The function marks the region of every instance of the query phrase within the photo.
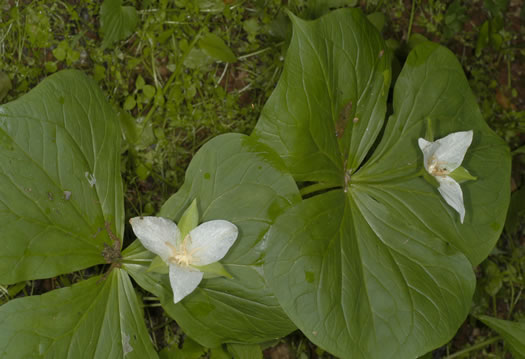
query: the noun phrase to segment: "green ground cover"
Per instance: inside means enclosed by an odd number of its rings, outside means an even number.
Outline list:
[[[124,179],[126,218],[156,213],[165,200],[182,185],[186,168],[193,155],[207,141],[218,134],[229,132],[250,133],[281,72],[291,29],[283,9],[287,8],[301,17],[313,19],[327,11],[329,7],[359,6],[382,31],[401,64],[412,46],[424,37],[449,47],[461,62],[487,122],[509,145],[514,152],[512,183],[513,196],[505,230],[493,253],[477,268],[478,284],[471,313],[477,315],[489,315],[513,321],[525,320],[525,227],[520,215],[524,210],[525,151],[522,146],[525,141],[525,41],[525,6],[519,1],[509,0],[345,1],[224,0],[126,1],[129,11],[136,14],[123,19],[124,29],[115,29],[103,20],[102,2],[36,0],[32,1],[0,0],[0,103],[6,103],[24,94],[48,75],[67,68],[80,69],[95,79],[119,114],[124,139],[122,149],[122,175]],[[510,356],[497,335],[471,315],[452,341],[428,356],[438,358],[505,358]],[[185,357],[200,357],[206,350],[184,336],[174,321],[166,316],[155,299],[142,291],[146,319],[157,350],[179,346],[184,348]],[[0,305],[18,296],[38,294],[73,283],[90,273],[79,272],[71,275],[0,287]],[[303,358],[330,357],[297,332],[264,350],[267,358]],[[134,238],[124,238],[125,246]],[[112,41],[112,35],[125,39]],[[217,49],[217,41],[225,43]]]

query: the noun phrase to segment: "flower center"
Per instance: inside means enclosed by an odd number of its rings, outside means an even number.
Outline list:
[[[441,161],[438,161],[436,157],[432,156],[429,161],[428,171],[431,175],[436,176],[445,176],[449,174],[450,172],[447,168],[445,163]]]
[[[194,248],[192,251],[188,250],[188,246],[191,242],[191,238],[188,233],[184,239],[179,248],[176,247],[170,243],[165,243],[171,248],[171,254],[168,260],[172,263],[174,263],[180,266],[187,267],[194,262],[193,256],[195,252],[201,249],[199,248]]]

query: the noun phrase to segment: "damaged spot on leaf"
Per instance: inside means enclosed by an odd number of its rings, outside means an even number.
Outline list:
[[[65,199],[66,201],[70,199],[72,194],[72,192],[70,191],[64,191],[63,193],[64,197],[64,201]]]
[[[85,176],[89,183],[92,188],[96,183],[96,179],[94,175],[86,171],[85,174]]]
[[[122,341],[123,355],[125,356],[129,353],[133,351],[133,347],[130,344],[130,336],[125,333],[122,333]]]
[[[352,101],[349,101],[340,112],[338,120],[335,125],[336,129],[336,137],[340,139],[343,135],[350,117],[352,108]]]

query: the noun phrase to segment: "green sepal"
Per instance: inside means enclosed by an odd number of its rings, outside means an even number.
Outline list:
[[[430,175],[427,171],[422,171],[422,175],[425,180],[426,181],[433,186],[437,188],[440,184],[439,183],[434,176]]]
[[[150,265],[147,270],[147,272],[153,272],[163,274],[165,274],[169,273],[169,268],[168,264],[165,263],[160,256],[156,256],[152,261]]]
[[[468,170],[461,166],[460,166],[450,173],[449,176],[459,183],[462,183],[471,180],[477,180],[477,177],[471,175]]]
[[[220,262],[215,262],[210,264],[202,266],[191,265],[191,268],[192,267],[204,273],[204,277],[205,279],[209,279],[219,277],[225,277],[230,279],[234,278],[233,277],[225,268]]]
[[[189,232],[197,226],[199,222],[199,216],[196,199],[194,199],[190,205],[185,211],[182,215],[178,224],[178,227],[181,232],[181,240],[183,240]]]
[[[432,142],[434,141],[434,137],[432,128],[431,119],[429,118],[426,119],[427,123],[426,130],[424,139],[425,138],[428,141]]]

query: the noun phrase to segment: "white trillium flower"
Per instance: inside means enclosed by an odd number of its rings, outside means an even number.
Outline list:
[[[174,222],[168,219],[160,217],[135,217],[130,219],[130,223],[136,236],[145,248],[159,256],[169,267],[169,277],[174,296],[174,303],[178,302],[193,291],[203,279],[203,273],[192,266],[204,266],[218,261],[224,257],[238,236],[238,228],[233,224],[224,220],[216,220],[205,222],[193,229],[182,240],[180,230]]]
[[[464,221],[465,211],[462,191],[460,185],[449,174],[460,166],[463,160],[467,150],[472,141],[473,135],[473,130],[452,133],[434,142],[431,142],[419,137],[418,144],[424,155],[424,166],[427,172],[433,176],[438,181],[439,185],[438,191],[449,205],[459,213],[461,224]]]

